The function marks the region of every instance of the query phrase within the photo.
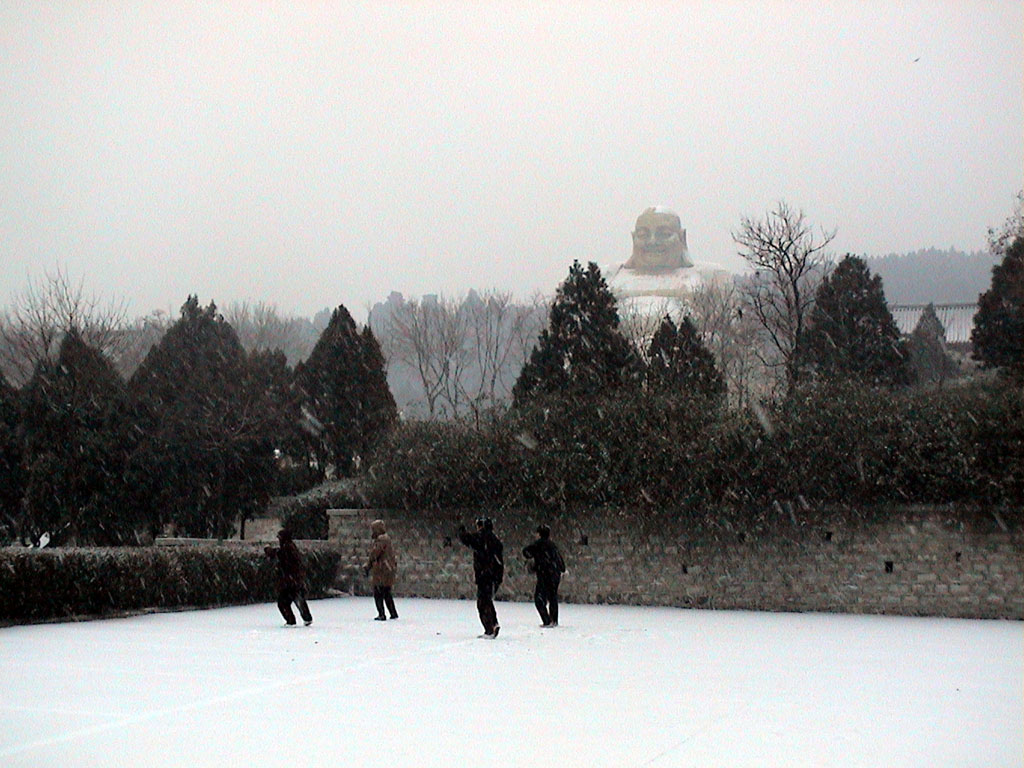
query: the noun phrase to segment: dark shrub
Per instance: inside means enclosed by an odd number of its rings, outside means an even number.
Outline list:
[[[253,603],[274,600],[276,579],[275,566],[258,547],[203,545],[186,547],[105,548],[40,550],[11,548],[0,550],[0,621],[15,623],[156,609]],[[306,561],[308,586],[311,596],[323,595],[332,586],[340,559],[338,552],[326,545],[299,544]]]
[[[270,514],[275,515],[281,519],[283,526],[289,528],[297,539],[326,539],[328,534],[328,518],[325,511],[334,508],[364,508],[366,505],[360,483],[356,478],[324,483],[297,495],[273,500],[269,510]]]
[[[802,499],[811,504],[995,503],[1019,507],[1024,497],[1024,393],[998,382],[929,390],[898,391],[835,384],[798,389],[780,407],[728,413],[701,399],[668,396],[537,400],[479,428],[463,422],[402,424],[381,446],[366,484],[368,506],[433,509],[466,507],[567,509],[583,506],[647,507],[673,514],[701,515],[706,509],[725,505],[758,514],[775,502]]]

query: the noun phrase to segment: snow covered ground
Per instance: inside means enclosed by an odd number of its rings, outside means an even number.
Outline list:
[[[313,601],[314,626],[284,629],[272,604],[99,621],[0,628],[0,766],[558,766],[986,766],[1021,766],[1024,761],[1024,624],[1007,622],[564,605],[561,628],[542,631],[532,604],[498,603],[502,631],[495,641],[479,639],[474,602],[398,599],[399,621],[374,622],[372,601],[366,597]]]

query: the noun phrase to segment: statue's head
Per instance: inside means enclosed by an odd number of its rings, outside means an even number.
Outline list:
[[[638,218],[632,235],[633,241],[633,250],[631,258],[624,264],[626,268],[642,271],[655,271],[693,266],[693,262],[689,257],[686,241],[686,232],[682,229],[679,216],[669,209],[658,207],[646,209]]]

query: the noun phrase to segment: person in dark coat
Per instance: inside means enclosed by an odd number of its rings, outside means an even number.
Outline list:
[[[368,559],[363,573],[370,576],[377,613],[375,620],[386,621],[385,605],[392,620],[399,618],[393,599],[392,590],[397,576],[397,559],[394,547],[387,533],[383,520],[378,519],[371,522],[371,531],[372,543]]]
[[[537,527],[538,539],[523,549],[523,554],[528,560],[528,568],[536,574],[535,603],[544,628],[558,627],[558,590],[562,574],[566,571],[565,563],[557,547],[550,539],[550,528],[543,524]]]
[[[298,608],[305,625],[309,626],[313,620],[306,600],[305,569],[301,555],[293,540],[291,532],[287,529],[281,529],[278,533],[279,547],[264,547],[265,556],[277,560],[278,574],[278,589],[277,604],[287,626],[296,626],[296,619],[291,606],[293,602]]]
[[[480,619],[484,629],[484,637],[490,639],[496,638],[500,630],[494,603],[495,591],[504,579],[503,544],[494,533],[492,521],[484,516],[476,519],[476,532],[470,534],[463,525],[459,527],[458,535],[461,542],[474,550],[474,572],[477,589],[477,606]]]

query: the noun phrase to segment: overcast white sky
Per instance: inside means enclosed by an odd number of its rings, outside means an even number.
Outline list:
[[[179,308],[190,292],[225,307],[234,300],[259,300],[303,316],[343,303],[358,317],[390,292],[460,294],[471,288],[552,293],[574,259],[609,264],[629,257],[634,219],[647,205],[667,205],[680,213],[694,258],[741,268],[731,236],[743,215],[760,216],[782,198],[821,226],[838,229],[835,251],[877,255],[929,247],[981,249],[987,228],[1005,220],[1024,176],[1024,3],[858,0],[851,2],[379,2],[45,2],[6,0],[0,14],[0,306],[45,272],[61,267],[93,292],[128,301],[130,315]]]

